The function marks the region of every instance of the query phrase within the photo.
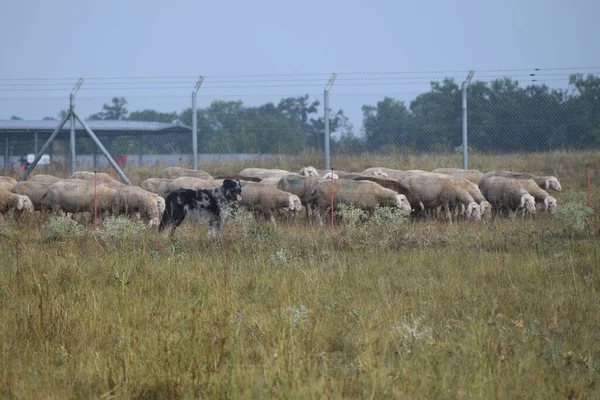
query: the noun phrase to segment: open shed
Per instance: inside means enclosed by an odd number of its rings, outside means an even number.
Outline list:
[[[139,121],[111,120],[91,120],[85,122],[105,146],[113,157],[122,153],[141,154],[151,147],[156,147],[158,140],[166,150],[169,140],[176,136],[189,135],[190,145],[192,128],[181,125],[170,123]],[[11,164],[17,166],[29,154],[36,154],[57,127],[59,120],[0,120],[0,161],[5,171],[10,169]],[[95,145],[79,122],[75,122],[77,158],[89,158],[95,166],[97,155],[101,155]],[[60,131],[48,151],[51,161],[65,162],[68,158],[70,126],[68,121]]]

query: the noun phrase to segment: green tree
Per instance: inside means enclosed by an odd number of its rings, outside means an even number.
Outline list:
[[[574,87],[575,92],[569,95],[565,103],[565,119],[567,122],[567,131],[564,137],[564,141],[565,147],[590,148],[588,147],[600,148],[600,77],[589,75],[585,77],[581,74],[575,74],[570,77],[570,84]]]
[[[125,119],[128,113],[126,106],[128,101],[123,97],[113,97],[111,104],[103,104],[103,111],[89,116],[88,120],[114,120]]]
[[[383,100],[377,103],[376,107],[365,105],[362,107],[363,115],[363,123],[365,134],[367,147],[372,151],[381,151],[398,150],[403,147],[409,145],[408,140],[409,136],[408,131],[409,117],[409,113],[403,102],[398,101],[386,96]]]
[[[442,83],[432,82],[430,91],[416,97],[410,104],[411,118],[410,128],[411,132],[410,139],[417,151],[450,151],[461,143],[461,95],[459,86],[451,79],[445,79]]]
[[[302,151],[304,144],[304,137],[301,129],[290,120],[282,116],[270,115],[261,115],[244,123],[241,133],[244,142],[247,143],[247,148],[253,153],[284,154],[296,154]]]
[[[197,109],[197,124],[198,146],[198,152],[209,152],[208,146],[215,133],[215,131],[208,118],[208,111],[205,109]],[[182,124],[189,127],[192,127],[192,108],[187,108],[179,114],[178,120]]]
[[[177,122],[178,118],[178,114],[175,112],[168,113],[155,111],[156,110],[146,109],[141,111],[134,111],[129,114],[129,116],[123,117],[124,120],[137,121],[157,122],[164,123],[173,123]]]

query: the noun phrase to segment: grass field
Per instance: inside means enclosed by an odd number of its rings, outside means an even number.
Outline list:
[[[500,168],[556,175],[564,188],[556,197],[563,209],[558,218],[542,213],[531,219],[499,219],[482,223],[422,221],[379,220],[353,226],[339,225],[334,232],[302,223],[258,224],[241,217],[226,224],[226,230],[214,240],[205,237],[205,227],[187,223],[172,237],[142,230],[138,224],[116,220],[97,230],[30,219],[16,225],[1,220],[0,228],[0,398],[556,398],[600,398],[600,260],[598,211],[586,215],[586,165],[592,166],[592,204],[600,194],[597,183],[600,160],[598,153],[550,153],[533,155],[471,157],[471,166],[485,171]],[[460,158],[439,156],[398,160],[366,157],[335,160],[338,169],[357,170],[376,165],[425,169],[460,165]],[[153,175],[157,169],[127,171],[134,183]],[[213,173],[237,171],[240,166],[200,166]],[[272,167],[298,168],[284,163]],[[319,163],[308,158],[300,163]]]

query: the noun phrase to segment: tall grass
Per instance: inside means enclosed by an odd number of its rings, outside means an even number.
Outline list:
[[[580,209],[559,219],[542,213],[531,219],[498,219],[484,223],[417,221],[383,215],[376,222],[339,225],[333,232],[296,221],[276,225],[249,223],[242,216],[226,225],[224,233],[208,240],[205,227],[186,222],[173,237],[115,220],[98,231],[57,228],[48,236],[49,221],[0,222],[0,397],[7,398],[417,398],[599,398],[600,360],[600,284],[597,212],[589,215],[581,231],[567,225]],[[567,160],[564,167],[551,165],[567,193],[558,195],[559,204],[570,201],[580,205],[584,181],[578,178],[580,161]],[[544,162],[526,170],[544,171]],[[412,168],[429,168],[434,165],[414,164]]]

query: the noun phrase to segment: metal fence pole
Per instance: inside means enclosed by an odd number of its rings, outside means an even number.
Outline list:
[[[75,134],[75,123],[74,110],[73,112],[75,106],[74,101],[75,95],[81,86],[83,82],[83,78],[80,78],[73,89],[70,95],[70,157],[70,175],[73,175],[75,173],[76,163],[76,157]]]
[[[468,169],[468,160],[467,137],[467,89],[473,76],[476,71],[470,71],[466,79],[462,85],[462,143],[463,165],[463,169]]]
[[[198,170],[198,153],[197,130],[197,106],[196,101],[197,93],[205,77],[200,76],[192,93],[192,150],[193,154],[192,159],[192,166],[193,170]]]
[[[116,171],[124,182],[128,184],[132,184],[128,179],[125,174],[106,149],[98,138],[85,122],[73,111],[70,111],[73,115],[92,139],[95,143],[99,149],[105,156],[111,165]]]
[[[325,168],[326,170],[330,169],[330,144],[329,121],[329,114],[330,110],[329,105],[329,91],[335,80],[338,74],[333,73],[324,91],[324,147]]]
[[[75,141],[75,121],[74,116],[72,110],[70,116],[70,175],[72,176],[75,172],[75,160],[76,156]],[[71,109],[73,108],[73,95],[71,95],[71,105]]]
[[[63,117],[53,132],[49,137],[45,143],[36,155],[33,162],[29,165],[22,176],[22,180],[27,180],[28,176],[38,163],[45,151],[49,148],[51,143],[59,133],[71,115],[72,111],[70,109]]]

